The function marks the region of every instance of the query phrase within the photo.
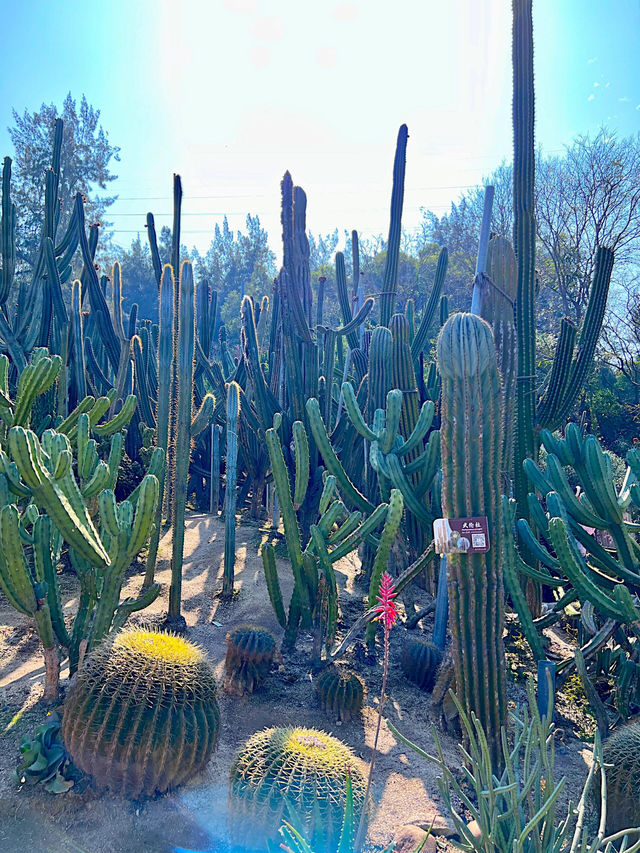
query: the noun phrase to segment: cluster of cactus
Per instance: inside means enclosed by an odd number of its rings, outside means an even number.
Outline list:
[[[150,586],[138,599],[119,602],[126,571],[150,537],[158,495],[157,475],[163,469],[162,453],[154,453],[150,463],[150,472],[127,499],[118,504],[114,494],[123,447],[124,409],[111,420],[101,423],[111,399],[86,397],[72,414],[53,429],[45,429],[40,436],[29,428],[35,401],[55,383],[62,361],[39,348],[21,374],[14,403],[8,389],[8,358],[0,355],[0,587],[14,608],[34,618],[45,650],[46,678],[45,698],[55,700],[58,688],[59,660],[56,642],[68,652],[71,673],[76,672],[81,654],[99,643],[110,630],[122,626],[130,613],[145,607],[159,595],[159,585]],[[79,606],[70,632],[65,621],[57,579],[57,566],[63,542],[68,545],[70,558],[80,584]],[[100,460],[97,439],[90,437],[92,431],[98,438],[111,437],[107,461]]]
[[[75,765],[92,776],[97,785],[132,798],[162,793],[183,783],[206,766],[219,735],[220,719],[213,668],[202,650],[185,639],[166,633],[134,629],[121,632],[92,652],[87,658],[65,701],[62,725],[62,737]]]
[[[353,752],[339,740],[321,731],[313,729],[284,727],[267,729],[254,734],[239,751],[231,767],[229,790],[229,826],[231,838],[247,848],[263,848],[268,839],[274,839],[283,819],[293,812],[294,822],[311,841],[314,849],[337,849],[346,801],[346,776],[350,774],[355,821],[366,810],[365,797],[366,782]]]
[[[640,550],[634,536],[638,526],[625,519],[625,513],[640,506],[640,452],[632,448],[627,455],[628,469],[621,488],[616,490],[611,461],[594,435],[583,433],[578,425],[569,422],[563,439],[547,430],[541,431],[541,441],[547,453],[545,468],[530,459],[525,460],[524,469],[534,491],[528,494],[529,520],[522,518],[516,521],[521,545],[518,551],[508,542],[505,569],[508,588],[520,617],[523,629],[536,658],[545,657],[541,629],[559,619],[567,606],[577,600],[582,605],[583,623],[593,638],[582,651],[586,659],[595,654],[609,639],[619,626],[627,626],[634,634],[639,612],[633,597],[640,591]],[[519,591],[520,579],[524,576],[562,592],[551,611],[538,619],[533,620]],[[615,544],[615,556],[598,542],[596,531],[605,531]],[[569,482],[566,468],[572,469],[580,487],[579,497]],[[516,508],[503,498],[512,519]],[[602,625],[597,624],[595,615],[600,617]]]
[[[253,692],[263,684],[268,675],[276,653],[276,643],[274,635],[266,629],[251,625],[239,625],[226,635],[227,649],[225,660],[225,688],[228,692],[240,695]]]
[[[453,659],[458,697],[468,714],[473,711],[487,732],[489,749],[498,767],[501,758],[500,733],[506,714],[505,680],[506,670],[502,637],[504,624],[504,599],[502,569],[502,527],[500,493],[501,456],[503,445],[503,397],[492,331],[486,322],[474,314],[454,314],[443,326],[437,344],[437,361],[442,383],[440,436],[442,465],[442,508],[444,518],[487,517],[490,549],[485,553],[449,554],[447,569]]]
[[[428,692],[433,689],[438,672],[444,653],[434,643],[429,641],[424,637],[412,637],[407,639],[402,649],[401,660],[402,669],[406,677],[417,685],[420,689]]]
[[[331,666],[324,669],[315,680],[315,689],[324,712],[333,715],[343,722],[347,722],[360,714],[364,703],[365,689],[364,682],[356,673],[343,667]]]
[[[392,490],[388,502],[375,507],[366,503],[370,513],[363,521],[363,511],[348,512],[340,495],[351,495],[338,489],[336,477],[330,473],[326,478],[318,502],[319,521],[310,525],[308,542],[303,549],[298,514],[308,492],[310,480],[309,441],[303,423],[297,420],[292,427],[295,451],[295,473],[293,477],[293,494],[278,432],[282,425],[282,418],[277,413],[273,426],[265,434],[279,506],[282,514],[287,549],[294,578],[294,586],[288,611],[284,607],[276,566],[275,549],[271,543],[265,543],[261,550],[268,591],[277,619],[285,630],[285,646],[293,647],[300,629],[313,629],[315,637],[313,656],[316,661],[321,657],[323,643],[329,651],[334,641],[338,615],[338,591],[333,563],[352,552],[366,537],[374,542],[379,554],[379,571],[372,581],[372,593],[374,597],[401,519],[403,498],[397,490]],[[374,534],[384,522],[383,532],[377,541]],[[318,401],[312,399],[311,414]]]

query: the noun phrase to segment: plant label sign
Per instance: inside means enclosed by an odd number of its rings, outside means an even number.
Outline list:
[[[488,521],[487,516],[449,519],[441,518],[434,520],[433,530],[436,554],[464,554],[483,553],[488,551],[490,546],[489,540]]]

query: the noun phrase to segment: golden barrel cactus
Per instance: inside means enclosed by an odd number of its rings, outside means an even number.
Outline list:
[[[121,632],[92,651],[87,658],[65,703],[62,724],[63,741],[75,764],[93,777],[98,786],[107,787],[116,793],[133,798],[160,793],[176,787],[205,767],[218,738],[220,719],[213,668],[202,650],[180,637],[155,631],[133,629]]]

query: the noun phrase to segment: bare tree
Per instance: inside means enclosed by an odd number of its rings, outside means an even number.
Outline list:
[[[536,181],[536,213],[538,236],[552,274],[545,275],[543,284],[558,293],[564,314],[579,323],[585,312],[598,246],[605,246],[615,251],[617,271],[640,258],[640,134],[620,140],[603,127],[594,137],[579,137],[568,149],[564,157],[538,158]]]

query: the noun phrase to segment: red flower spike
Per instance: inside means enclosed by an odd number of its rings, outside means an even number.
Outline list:
[[[374,609],[377,614],[376,621],[381,621],[387,632],[395,623],[398,615],[397,607],[394,598],[398,595],[394,591],[394,584],[393,579],[387,571],[382,576],[380,584],[379,593],[376,598],[380,603]]]

